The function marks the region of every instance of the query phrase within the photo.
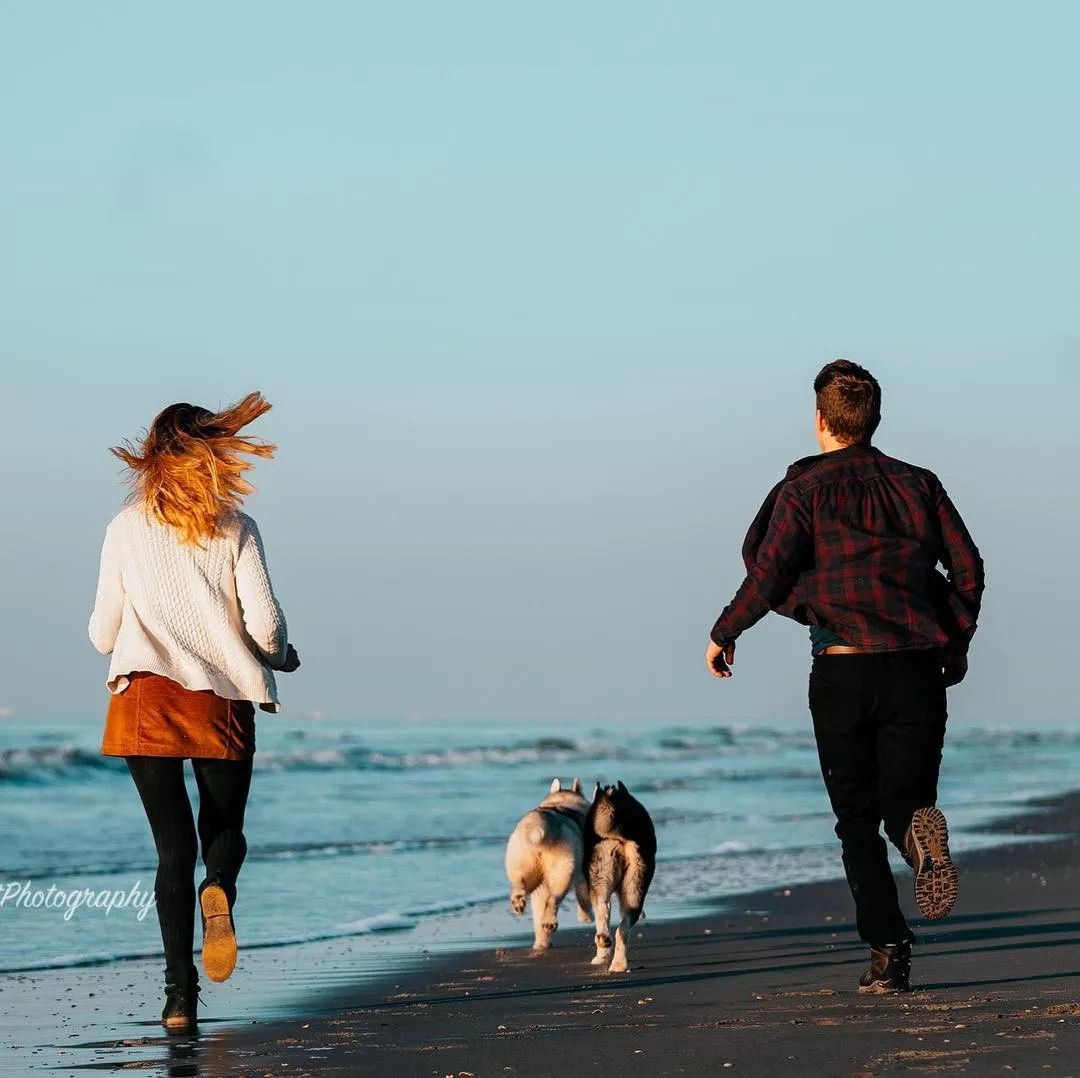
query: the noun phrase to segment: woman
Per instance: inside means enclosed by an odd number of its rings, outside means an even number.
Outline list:
[[[170,405],[155,418],[139,447],[128,443],[111,451],[128,467],[133,488],[131,503],[107,526],[95,606],[89,625],[90,638],[99,652],[112,655],[107,682],[111,695],[101,753],[125,758],[146,812],[158,853],[155,895],[166,960],[164,1026],[169,1032],[186,1033],[197,1021],[198,975],[192,962],[197,838],[206,872],[197,894],[203,922],[202,962],[209,979],[222,982],[232,973],[237,955],[232,917],[237,876],[246,852],[243,824],[255,746],[254,704],[267,711],[279,710],[273,670],[295,671],[300,660],[287,638],[285,618],[271,588],[258,527],[238,507],[252,488],[242,476],[252,465],[242,454],[271,458],[276,447],[238,432],[272,407],[256,392],[218,414],[186,403]],[[190,757],[200,798],[197,829],[185,785],[183,760]]]

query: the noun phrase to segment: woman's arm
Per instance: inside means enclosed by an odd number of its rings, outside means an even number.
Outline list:
[[[245,516],[242,521],[239,551],[235,571],[236,586],[241,615],[248,634],[261,654],[261,658],[273,669],[280,669],[285,663],[288,651],[287,627],[284,615],[273,591],[267,568],[261,535],[255,521]]]
[[[111,524],[106,532],[102,548],[95,604],[89,623],[89,637],[94,647],[104,655],[110,654],[114,648],[121,623],[125,599],[119,544],[114,528]]]

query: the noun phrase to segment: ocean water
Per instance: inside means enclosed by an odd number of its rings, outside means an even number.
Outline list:
[[[810,730],[748,727],[447,724],[370,724],[260,718],[255,773],[246,826],[250,852],[241,877],[237,915],[243,947],[276,947],[304,940],[421,935],[428,939],[460,933],[473,917],[491,935],[517,941],[529,926],[510,914],[502,859],[506,838],[518,818],[544,796],[552,777],[581,778],[590,794],[593,782],[622,780],[649,807],[657,826],[660,863],[647,910],[651,919],[673,916],[750,888],[834,877],[840,874],[839,856]],[[48,724],[0,721],[0,973],[113,961],[161,953],[154,909],[141,918],[136,905],[74,910],[32,904],[33,893],[129,893],[152,891],[155,856],[145,817],[123,762],[99,756],[100,723],[91,721]],[[1080,736],[1060,731],[1010,731],[957,728],[948,737],[940,792],[960,851],[1000,840],[973,829],[1033,796],[1073,789],[1080,779]],[[573,903],[563,909],[563,923],[574,923]]]

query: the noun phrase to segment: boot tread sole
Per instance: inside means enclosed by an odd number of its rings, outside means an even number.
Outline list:
[[[912,818],[911,833],[915,848],[916,872],[914,886],[916,902],[922,916],[929,920],[940,920],[950,913],[957,899],[958,891],[958,874],[949,854],[947,820],[939,808],[930,807],[917,810]]]
[[[206,887],[199,899],[204,920],[202,955],[202,965],[209,979],[216,982],[227,980],[234,970],[237,957],[237,945],[231,919],[227,897],[221,887],[214,885]]]

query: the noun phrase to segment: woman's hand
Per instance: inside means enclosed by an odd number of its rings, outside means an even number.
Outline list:
[[[290,642],[287,647],[287,651],[285,659],[282,665],[277,668],[281,672],[289,673],[295,671],[301,664],[297,651]]]

